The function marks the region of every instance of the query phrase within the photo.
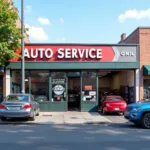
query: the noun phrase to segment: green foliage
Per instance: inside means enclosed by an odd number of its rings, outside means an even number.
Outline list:
[[[16,27],[16,21],[18,20],[18,16],[17,12],[14,7],[11,6],[14,4],[10,3],[4,1],[6,0],[0,0],[0,66],[5,66],[5,65],[9,60],[9,59],[17,56],[15,52],[15,50],[21,47],[21,38],[23,38],[21,34],[21,29]]]

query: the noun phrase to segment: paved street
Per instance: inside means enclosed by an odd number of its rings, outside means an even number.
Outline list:
[[[106,150],[149,150],[150,141],[149,143],[150,137],[149,130],[137,128],[133,125],[121,124],[97,125],[74,125],[70,124],[60,125],[49,125],[0,125],[0,149],[5,150],[32,150],[30,149],[37,150],[99,150],[97,149]]]

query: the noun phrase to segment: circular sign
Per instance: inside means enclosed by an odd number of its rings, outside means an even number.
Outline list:
[[[61,85],[56,85],[53,89],[53,90],[56,95],[60,95],[64,93],[63,92],[65,91],[65,88]]]

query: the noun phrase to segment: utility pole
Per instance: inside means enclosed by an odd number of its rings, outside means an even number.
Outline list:
[[[21,44],[22,58],[21,66],[22,74],[21,72],[22,76],[21,80],[22,78],[21,82],[22,80],[22,82],[21,86],[22,84],[21,89],[21,93],[25,93],[25,69],[24,65],[25,67],[24,58],[24,38],[21,39]],[[21,0],[21,31],[23,38],[24,36],[24,0]]]

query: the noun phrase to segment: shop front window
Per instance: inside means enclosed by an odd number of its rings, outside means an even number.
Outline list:
[[[60,101],[65,101],[66,99],[66,76],[65,72],[53,72],[51,73],[52,81],[52,102],[55,101],[62,102]]]
[[[96,101],[96,72],[92,72],[88,71],[90,72],[83,72],[82,77],[82,94],[81,92],[82,96],[82,101]]]
[[[12,71],[12,93],[21,93],[21,71],[19,70],[16,70]],[[25,93],[29,93],[29,71],[25,71]]]
[[[68,76],[75,77],[80,77],[80,72],[68,72]]]
[[[144,99],[150,99],[150,79],[144,79]]]
[[[29,93],[29,71],[25,71],[25,93]]]
[[[47,102],[49,99],[49,73],[50,72],[46,71],[40,70],[42,71],[30,71],[31,77],[31,94],[34,95],[36,101],[41,102]]]

